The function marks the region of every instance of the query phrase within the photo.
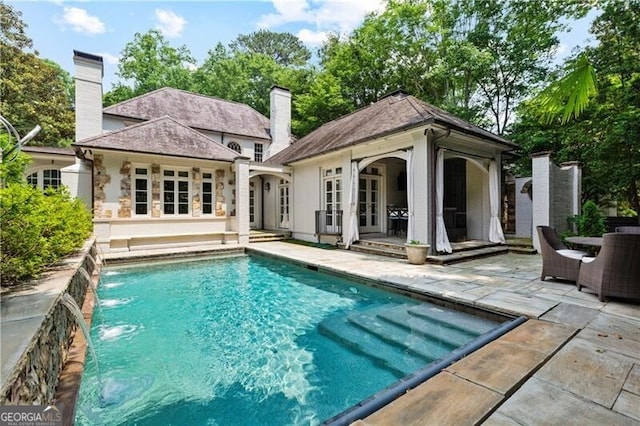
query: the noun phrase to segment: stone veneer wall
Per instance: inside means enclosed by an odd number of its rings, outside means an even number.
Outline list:
[[[120,173],[121,177],[118,216],[120,218],[127,218],[131,217],[131,208],[132,204],[131,199],[131,163],[128,161],[124,161],[121,166]]]
[[[5,387],[0,397],[0,405],[43,405],[52,403],[60,374],[67,357],[68,351],[76,324],[75,318],[60,302],[61,292],[39,329],[32,339],[26,351],[17,363],[9,381],[10,385]],[[71,277],[65,289],[74,299],[78,305],[82,305],[88,286],[86,279],[77,268]],[[90,249],[85,253],[79,266],[83,266],[90,275],[93,271],[95,265],[85,257],[90,252],[95,259],[96,248],[93,244]]]
[[[95,154],[93,160],[93,176],[94,198],[93,202],[94,208],[94,218],[110,218],[112,215],[112,210],[103,210],[103,204],[106,199],[104,188],[106,184],[110,183],[111,177],[107,172],[106,168],[103,163],[103,154]]]
[[[200,191],[202,180],[202,174],[200,168],[194,167],[192,170],[192,217],[199,217],[201,214],[201,206]]]
[[[224,181],[225,171],[218,169],[215,173],[215,197],[216,203],[215,216],[225,216],[226,214],[225,206],[224,185]]]

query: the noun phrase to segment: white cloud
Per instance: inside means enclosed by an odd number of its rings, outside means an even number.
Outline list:
[[[287,24],[296,23],[311,24],[315,28],[307,30],[306,36],[315,33],[326,32],[330,30],[348,33],[361,23],[366,14],[384,10],[384,0],[318,0],[314,1],[304,0],[271,0],[276,11],[277,12],[263,15],[258,22],[258,28],[272,28]]]
[[[297,37],[304,43],[309,45],[316,46],[320,45],[327,40],[327,31],[314,31],[307,29],[303,29],[298,32]]]
[[[182,64],[184,68],[190,71],[195,71],[198,69],[197,65],[189,62],[183,62],[183,64]]]
[[[101,56],[103,59],[105,63],[114,65],[119,63],[120,58],[121,57],[110,54],[110,53],[103,52],[101,53],[97,53],[97,55]]]
[[[63,12],[61,17],[56,17],[55,21],[62,26],[67,26],[71,27],[73,31],[88,35],[103,34],[106,30],[106,26],[98,17],[90,16],[84,8],[68,7],[64,7]]]
[[[169,10],[159,9],[155,9],[155,15],[158,22],[156,27],[165,37],[174,38],[181,36],[187,21],[182,17]]]

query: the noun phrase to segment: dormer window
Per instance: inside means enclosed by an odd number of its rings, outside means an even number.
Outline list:
[[[241,153],[241,147],[237,142],[233,141],[230,141],[227,146],[231,149],[239,153]]]

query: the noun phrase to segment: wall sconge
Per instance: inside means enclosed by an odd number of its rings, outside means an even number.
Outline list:
[[[265,189],[266,191],[270,191],[271,186],[270,183],[271,182],[266,182],[265,185]]]

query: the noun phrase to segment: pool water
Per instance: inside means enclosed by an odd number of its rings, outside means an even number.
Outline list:
[[[89,358],[83,377],[76,414],[76,424],[199,425],[259,425],[316,424],[333,416],[415,370],[498,325],[493,322],[372,288],[345,279],[262,257],[241,256],[237,257],[137,267],[103,269],[99,291],[102,310],[95,310],[91,334],[99,362],[100,378],[94,361]]]

